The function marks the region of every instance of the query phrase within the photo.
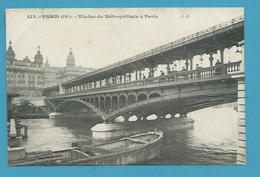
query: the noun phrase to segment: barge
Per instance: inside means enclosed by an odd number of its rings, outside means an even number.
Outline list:
[[[19,154],[15,150],[9,149],[9,165],[12,166],[71,166],[96,165],[123,165],[139,163],[147,161],[159,156],[163,137],[163,131],[154,131],[152,132],[148,132],[126,137],[116,140],[99,144],[92,146],[85,144],[82,142],[72,144],[72,148],[56,151],[30,152],[25,152],[25,149],[19,148]]]

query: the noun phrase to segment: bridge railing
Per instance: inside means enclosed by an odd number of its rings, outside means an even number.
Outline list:
[[[188,71],[175,71],[171,72],[171,74],[154,78],[150,78],[146,79],[145,83],[151,83],[166,82],[182,80],[191,79],[207,78],[212,77],[229,74],[235,73],[240,71],[240,67],[241,61],[237,61],[239,62],[232,62],[225,64],[220,64],[212,67],[202,68],[201,67],[194,69],[196,70]]]
[[[112,84],[104,86],[77,91],[70,93],[61,94],[60,96],[65,95],[76,95],[82,93],[88,93],[102,91],[129,87],[136,86],[149,85],[158,83],[171,82],[177,82],[183,80],[194,80],[204,78],[208,78],[217,77],[221,76],[235,73],[240,71],[241,60],[236,62],[231,62],[224,64],[220,64],[215,66],[203,68],[199,67],[194,70],[188,71],[172,71],[170,74],[162,76],[155,77],[151,77],[146,79],[138,80],[129,82]]]

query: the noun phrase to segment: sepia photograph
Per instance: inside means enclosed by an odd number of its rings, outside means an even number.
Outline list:
[[[79,166],[158,165],[246,165],[245,73],[244,64],[244,8],[223,8],[44,8],[6,9],[6,62],[7,104],[8,166]]]

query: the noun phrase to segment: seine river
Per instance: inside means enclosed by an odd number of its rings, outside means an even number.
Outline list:
[[[193,127],[179,130],[174,130],[165,132],[164,141],[160,157],[159,157],[143,164],[172,164],[176,165],[180,164],[229,164],[236,163],[236,142],[237,132],[236,130],[238,113],[231,107],[212,107],[190,113],[187,115],[195,120]],[[28,126],[28,139],[23,141],[23,145],[27,151],[50,150],[56,150],[70,147],[72,142],[79,141],[89,141],[91,144],[91,133],[90,128],[96,124],[96,122],[90,121],[87,118],[83,119],[68,118],[66,119],[25,119],[20,122]]]

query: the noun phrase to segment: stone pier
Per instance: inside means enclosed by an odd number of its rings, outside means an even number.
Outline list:
[[[92,138],[96,140],[111,140],[121,138],[123,137],[146,132],[156,129],[161,129],[165,131],[172,130],[182,129],[187,128],[191,128],[193,125],[194,121],[193,119],[189,117],[184,117],[186,118],[179,118],[163,119],[163,118],[150,121],[148,120],[140,120],[129,122],[130,121],[121,122],[101,123],[97,124],[91,128],[92,134]]]

